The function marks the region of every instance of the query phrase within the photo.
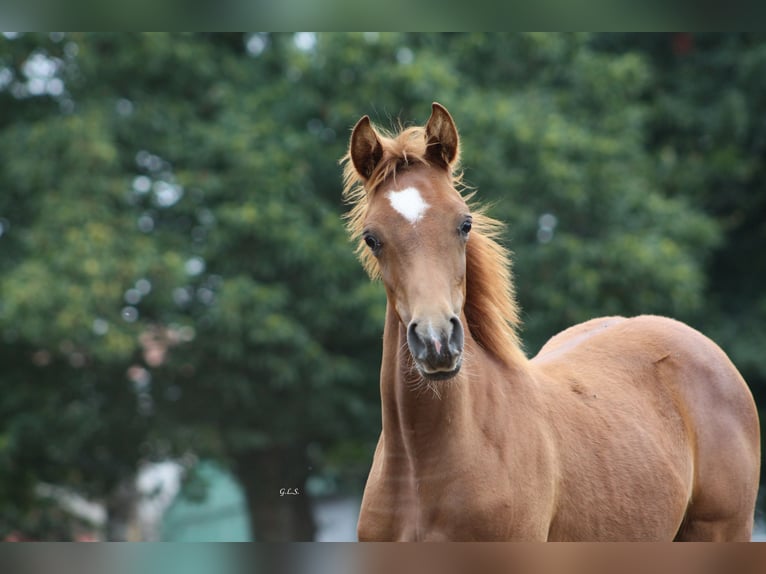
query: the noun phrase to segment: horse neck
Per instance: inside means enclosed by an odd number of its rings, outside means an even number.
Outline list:
[[[423,453],[437,454],[442,440],[458,447],[456,438],[471,437],[474,430],[487,433],[487,421],[507,420],[514,402],[508,395],[522,388],[528,379],[525,359],[517,364],[505,365],[489,356],[472,337],[467,328],[465,334],[463,367],[454,380],[434,384],[439,394],[424,386],[415,387],[406,339],[406,330],[389,303],[386,314],[381,375],[381,390],[383,429],[388,447],[395,450],[405,448],[411,459],[423,460]],[[466,325],[465,317],[460,318]]]

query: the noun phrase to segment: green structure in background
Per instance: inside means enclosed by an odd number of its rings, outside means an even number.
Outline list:
[[[164,516],[161,532],[162,541],[171,542],[244,542],[252,540],[250,532],[244,495],[241,487],[229,474],[213,463],[203,462],[198,466],[196,479],[206,484],[206,495],[200,502],[181,493],[172,504]]]

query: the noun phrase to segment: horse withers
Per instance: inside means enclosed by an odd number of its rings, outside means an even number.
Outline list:
[[[448,110],[434,102],[428,124],[388,135],[373,127],[366,115],[355,125],[345,159],[345,199],[352,204],[347,223],[369,275],[382,279],[387,297],[381,372],[382,430],[364,493],[358,526],[359,540],[617,540],[621,541],[704,540],[750,540],[760,467],[759,423],[752,395],[736,368],[716,344],[687,325],[659,316],[598,318],[570,328],[552,338],[531,361],[522,352],[516,332],[518,320],[507,251],[497,242],[500,226],[460,193],[458,132]]]

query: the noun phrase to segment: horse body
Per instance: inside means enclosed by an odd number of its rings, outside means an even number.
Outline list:
[[[734,366],[715,343],[684,324],[662,317],[643,316],[630,319],[610,318],[592,320],[561,333],[546,344],[529,366],[550,393],[548,400],[550,423],[557,430],[560,473],[559,500],[549,535],[551,539],[669,540],[750,540],[760,464],[758,418],[750,392]]]
[[[447,111],[436,104],[426,128],[393,140],[380,137],[364,117],[353,131],[346,182],[360,181],[350,226],[370,249],[362,252],[366,268],[383,279],[388,297],[380,378],[383,427],[364,494],[358,528],[359,540],[749,540],[760,464],[759,425],[752,397],[740,374],[716,344],[684,324],[663,317],[603,318],[580,324],[554,336],[531,361],[522,354],[512,327],[516,316],[505,252],[494,242],[492,222],[471,211],[452,185],[451,175],[457,156],[457,133]]]

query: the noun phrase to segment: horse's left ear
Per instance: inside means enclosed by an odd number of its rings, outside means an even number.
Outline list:
[[[427,142],[427,155],[430,160],[437,162],[448,168],[457,160],[458,156],[459,136],[454,122],[447,109],[435,101],[432,105],[432,113],[425,127]]]

